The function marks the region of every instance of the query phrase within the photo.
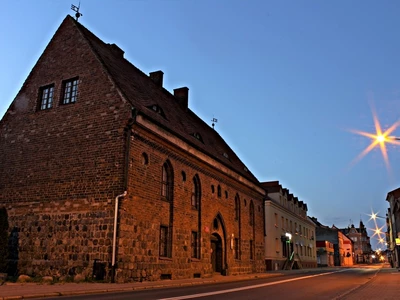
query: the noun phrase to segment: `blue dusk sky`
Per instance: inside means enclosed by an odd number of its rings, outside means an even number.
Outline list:
[[[317,217],[320,222],[329,226],[346,227],[353,223],[358,227],[360,218],[369,229],[375,227],[368,215],[373,211],[384,217],[389,206],[385,200],[388,192],[400,187],[400,145],[387,145],[390,170],[386,165],[378,146],[358,161],[354,161],[372,140],[349,131],[356,130],[375,133],[372,111],[373,107],[384,131],[400,119],[400,1],[347,1],[294,0],[290,1],[246,0],[81,0],[80,5],[82,16],[79,21],[106,43],[117,43],[125,52],[125,57],[145,73],[161,69],[164,73],[164,86],[169,91],[182,86],[189,87],[189,107],[211,126],[212,117],[218,119],[215,128],[260,181],[278,181],[308,206],[308,215]],[[3,116],[56,30],[67,14],[74,15],[70,4],[79,5],[79,0],[15,0],[2,2],[0,24],[0,117]],[[400,136],[400,127],[390,134]],[[378,226],[384,226],[384,220],[378,218]],[[378,247],[374,236],[371,240],[374,248]]]

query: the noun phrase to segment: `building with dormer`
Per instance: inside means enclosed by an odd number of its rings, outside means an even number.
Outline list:
[[[0,122],[0,206],[6,207],[9,220],[12,274],[50,275],[56,278],[79,276],[120,282],[200,277],[210,277],[217,273],[224,275],[260,272],[265,271],[263,226],[264,218],[263,204],[265,193],[259,182],[219,134],[189,108],[189,88],[180,86],[171,93],[163,87],[163,71],[155,71],[147,75],[125,59],[123,50],[113,43],[104,42],[72,17],[67,16],[55,33]],[[302,219],[301,226],[306,225],[304,204],[296,201],[293,212],[286,208],[288,215]],[[303,240],[301,248],[304,252],[311,242]],[[307,239],[313,234],[308,229]]]
[[[316,250],[315,245],[315,224],[308,219],[307,212],[307,205],[292,194],[277,181],[260,183],[267,193],[267,198],[265,201],[265,257],[267,270],[275,270],[289,268],[312,268],[317,266]]]

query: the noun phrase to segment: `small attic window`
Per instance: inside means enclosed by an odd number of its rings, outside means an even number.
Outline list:
[[[248,172],[248,171],[247,167],[244,167],[244,171],[247,172]]]
[[[53,104],[54,84],[46,86],[40,88],[39,93],[39,110],[43,110],[52,108]]]
[[[223,156],[228,159],[229,159],[229,157],[227,153],[225,152],[224,151]]]
[[[152,105],[147,107],[148,108],[159,114],[163,117],[165,118],[165,115],[162,109],[159,105],[155,104]]]
[[[79,79],[78,77],[63,81],[62,86],[63,84],[63,89],[62,100],[61,104],[66,105],[64,104],[69,104],[74,103],[77,101],[78,91]]]
[[[201,136],[198,132],[196,132],[192,134],[195,138],[203,143],[203,140]]]

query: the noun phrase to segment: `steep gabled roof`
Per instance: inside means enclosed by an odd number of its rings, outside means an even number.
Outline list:
[[[397,188],[397,189],[390,191],[387,195],[386,200],[389,201],[390,196],[393,196],[395,199],[400,198],[400,188]]]
[[[124,58],[122,50],[114,44],[106,44],[81,24],[77,22],[71,17],[67,16],[64,22],[73,22],[83,36],[89,43],[91,47],[106,71],[126,100],[142,114],[151,120],[201,151],[219,161],[231,169],[235,171],[252,182],[258,184],[258,180],[247,168],[234,152],[227,144],[220,135],[188,108],[183,106],[178,102],[177,98],[165,89],[159,86],[148,76]],[[163,113],[162,115],[150,109],[154,104],[162,108]],[[195,133],[201,135],[201,140],[194,136]]]

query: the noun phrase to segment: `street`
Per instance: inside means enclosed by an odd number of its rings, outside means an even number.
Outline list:
[[[64,297],[46,298],[47,299],[61,299],[65,300],[70,299],[129,299],[152,300],[205,299],[215,299],[228,298],[237,300],[252,299],[252,300],[263,299],[346,299],[346,297],[355,297],[359,291],[359,288],[375,277],[379,269],[372,267],[366,268],[354,268],[335,270],[325,270],[317,269],[305,272],[300,271],[295,274],[289,274],[277,277],[234,282],[175,288],[167,288],[115,293],[97,294]]]

